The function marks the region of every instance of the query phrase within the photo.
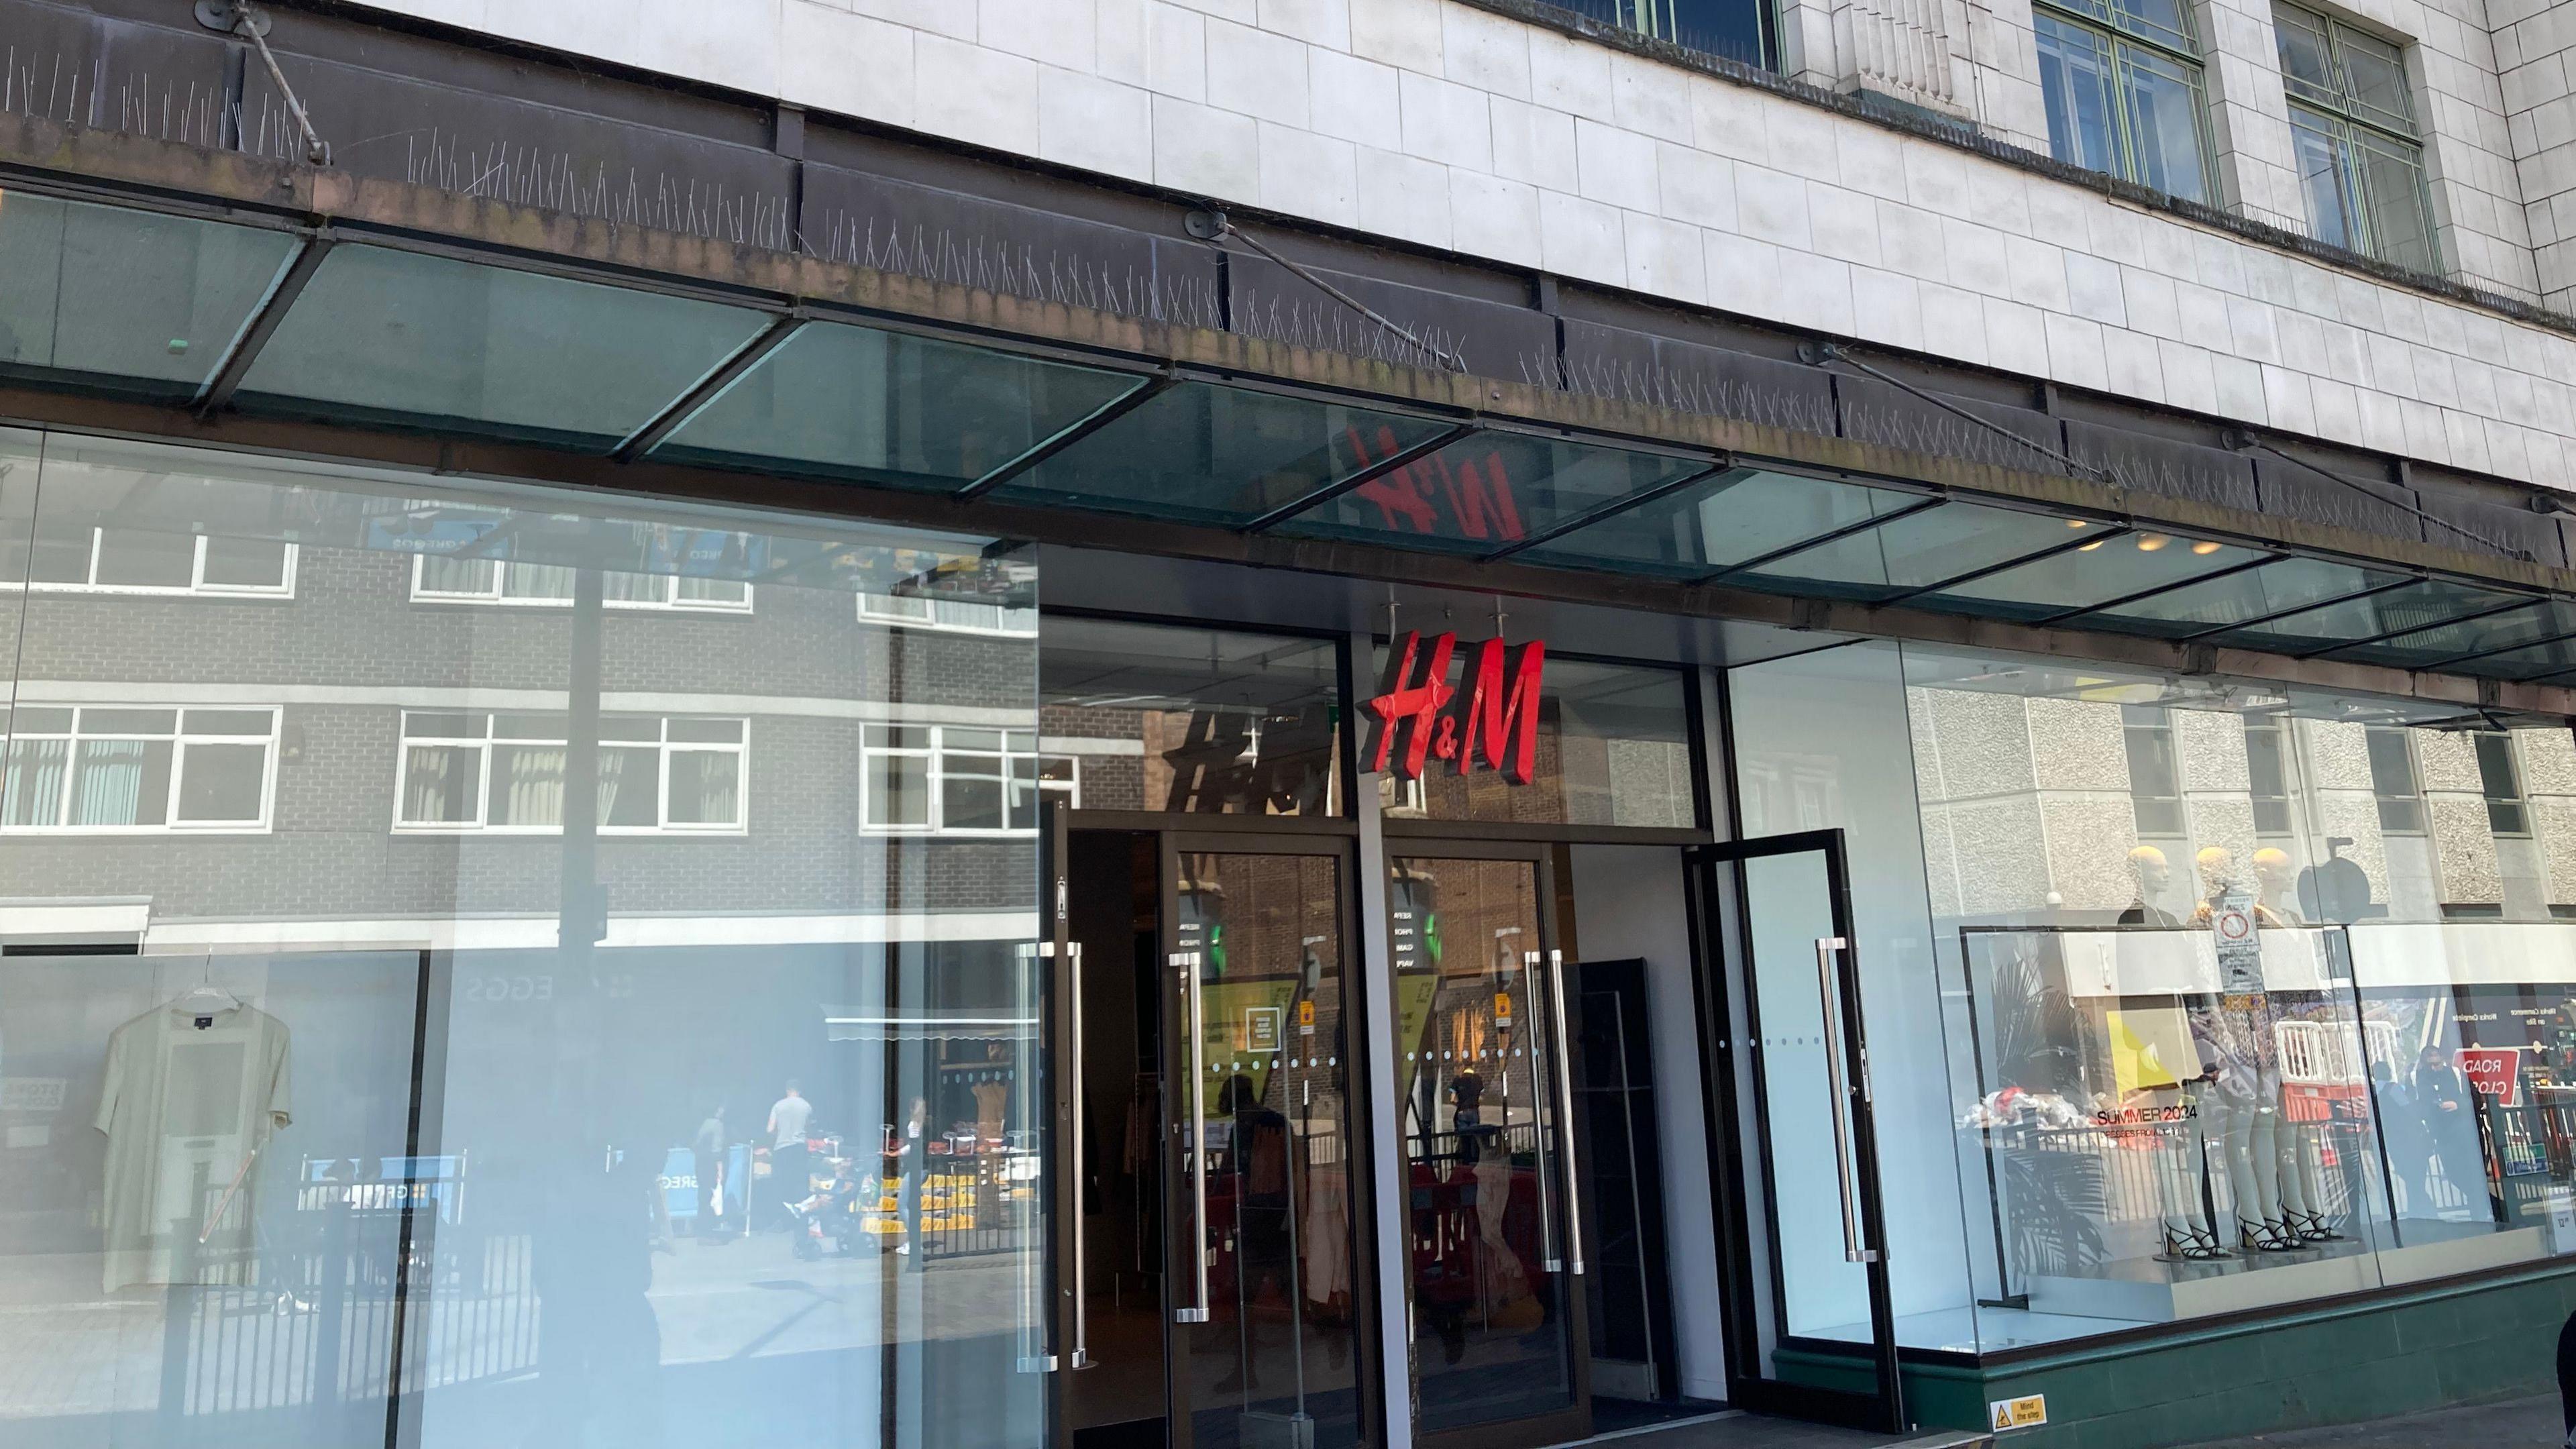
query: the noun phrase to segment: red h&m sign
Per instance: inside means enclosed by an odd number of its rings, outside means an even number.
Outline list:
[[[1394,770],[1406,779],[1421,779],[1431,758],[1455,762],[1459,774],[1472,773],[1478,752],[1513,784],[1529,784],[1534,777],[1545,645],[1534,640],[1509,650],[1499,636],[1477,645],[1462,688],[1447,683],[1457,638],[1449,631],[1432,638],[1425,658],[1419,632],[1405,634],[1380,693],[1365,704],[1371,716],[1370,770]]]

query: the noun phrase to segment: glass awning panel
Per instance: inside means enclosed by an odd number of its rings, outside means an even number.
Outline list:
[[[2430,628],[2526,602],[2531,597],[2428,578],[2210,635],[2208,641],[2219,646],[2306,656]]]
[[[0,191],[0,375],[63,382],[152,397],[189,398],[205,382],[297,249],[297,238],[284,232]]]
[[[1449,422],[1310,398],[1192,381],[1173,385],[1109,425],[993,489],[989,496],[1001,501],[1085,507],[1225,526],[1247,525],[1451,431]],[[1383,479],[1362,485],[1353,506],[1374,513],[1379,495],[1399,486]]]
[[[2096,522],[1951,501],[1933,509],[1896,516],[1877,528],[1828,541],[1740,575],[1746,587],[1843,599],[1882,601],[2058,547],[2078,532],[2105,528]]]
[[[1904,508],[1920,506],[1928,500],[1902,491],[1751,468],[1733,468],[1545,539],[1515,555],[1520,559],[1557,566],[1648,573],[1669,578],[1700,579],[1755,561],[1774,557],[1843,530],[1863,528]]]
[[[1513,431],[1489,430],[1465,436],[1358,489],[1331,498],[1279,525],[1282,531],[1448,553],[1482,555],[1505,551],[1594,511],[1708,471],[1710,460]]]
[[[2084,610],[2244,567],[2264,557],[2260,551],[2158,532],[2138,531],[2096,540],[1922,596],[1916,602],[1922,607],[2030,622]]]
[[[2497,678],[2512,681],[2528,681],[2554,677],[2576,670],[2576,637],[2555,638],[2479,657],[2463,659],[2448,668],[2450,672]]]
[[[1146,384],[1146,377],[873,328],[817,322],[807,324],[698,411],[651,453],[656,460],[783,472],[949,492],[994,472]]]
[[[2326,652],[2322,657],[2342,661],[2419,668],[2530,645],[2576,633],[2576,608],[2557,601],[2535,598],[2526,604]],[[2470,672],[2486,672],[2469,665]]]
[[[614,446],[657,417],[765,328],[771,318],[758,310],[374,246],[341,244],[325,258],[242,382],[241,406],[265,412],[488,434],[588,449]]]
[[[2092,610],[2080,619],[2084,627],[2166,638],[2184,638],[2223,631],[2256,620],[2270,619],[2403,582],[2405,575],[2322,559],[2284,557],[2256,568],[2186,583],[2146,596]]]

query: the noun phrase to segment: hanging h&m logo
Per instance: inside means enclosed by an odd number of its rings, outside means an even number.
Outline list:
[[[1508,650],[1500,636],[1477,645],[1462,688],[1447,683],[1457,636],[1449,631],[1434,637],[1424,658],[1419,631],[1405,634],[1379,694],[1366,703],[1371,716],[1370,770],[1393,770],[1406,779],[1421,779],[1430,760],[1454,761],[1460,775],[1472,773],[1480,749],[1487,765],[1515,784],[1530,784],[1534,775],[1545,642],[1533,640]]]

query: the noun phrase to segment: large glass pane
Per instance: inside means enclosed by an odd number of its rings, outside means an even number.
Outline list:
[[[2349,103],[2365,117],[2396,130],[2412,135],[2414,112],[2402,53],[2399,47],[2340,25],[2334,29],[2337,58],[2340,62]]]
[[[1330,640],[1057,616],[1043,622],[1041,692],[1044,736],[1039,752],[1064,803],[1090,809],[1238,814],[1329,815],[1341,813],[1342,737],[1340,648]]]
[[[2404,634],[2372,644],[2331,652],[2327,658],[2410,667],[2434,665],[2465,655],[2472,655],[2576,632],[2576,609],[2554,601],[2541,601],[2528,606],[2459,623],[2446,624]]]
[[[2325,21],[2310,12],[2286,5],[2276,5],[2272,13],[2281,74],[2291,94],[2329,103],[2335,103],[2344,93],[2343,82],[2335,67]]]
[[[1367,728],[1359,768],[1379,771],[1383,810],[1397,818],[1686,828],[1700,821],[1691,756],[1687,674],[1666,669],[1560,658],[1543,659],[1533,699],[1514,690],[1522,676],[1506,665],[1500,672],[1502,700],[1492,712],[1476,707],[1474,683],[1483,643],[1457,645],[1446,674],[1449,704],[1433,719],[1387,715],[1362,703]],[[1425,681],[1438,645],[1432,636],[1406,636],[1376,652],[1374,696],[1385,697]],[[1525,775],[1517,769],[1516,729],[1534,710]],[[1408,678],[1397,677],[1408,644],[1412,654]],[[1444,756],[1439,740],[1454,741]],[[1495,733],[1504,741],[1489,751]]]
[[[2205,104],[2199,70],[2133,45],[2120,46],[2120,72],[2136,180],[2174,196],[2204,202],[2210,199],[2203,132]]]
[[[2037,41],[2043,99],[2049,127],[2052,154],[2060,160],[2090,169],[2116,173],[2120,171],[2117,130],[2113,116],[2112,47],[2106,36],[2037,11],[2033,21]]]
[[[768,318],[749,309],[372,246],[343,244],[324,261],[252,367],[237,398],[241,406],[298,415],[377,420],[586,446],[613,445],[652,419],[760,331]]]
[[[1882,598],[1952,579],[2062,544],[2073,531],[2102,527],[2089,522],[1954,502],[1780,559],[1744,577],[1747,585],[1785,592],[1865,599]]]
[[[2420,146],[2394,140],[2362,128],[2354,128],[2354,160],[2368,224],[2371,254],[2392,263],[2428,272],[2439,270]]]
[[[1242,524],[1298,501],[1374,462],[1430,440],[1451,426],[1444,421],[1256,391],[1189,382],[1168,390],[1102,430],[994,491],[997,498],[1083,506],[1222,524]],[[1372,508],[1415,496],[1391,476],[1363,486],[1358,492]]]
[[[870,731],[961,732],[1025,758],[1037,736],[1035,638],[885,629],[860,618],[861,593],[1034,609],[1034,565],[990,539],[329,465],[54,434],[35,456],[0,434],[0,509],[16,551],[45,529],[296,545],[293,596],[38,594],[38,628],[16,638],[20,594],[0,594],[18,684],[0,790],[0,1037],[8,1052],[0,1268],[13,1318],[48,1330],[11,1338],[0,1442],[143,1446],[767,1445],[782,1440],[930,1449],[1042,1449],[1045,1380],[1018,1365],[1056,1348],[1039,1330],[1045,1204],[1034,827],[874,829],[866,813]],[[490,581],[540,579],[543,608],[414,597],[416,560],[483,558]],[[659,598],[685,578],[758,585],[749,606],[719,614],[612,606],[609,576],[646,577]]]
[[[2360,248],[2363,239],[2354,182],[2347,165],[2348,134],[2343,124],[2293,105],[2289,110],[2294,160],[2306,206],[2309,234],[2321,243],[2348,248]]]
[[[1805,476],[1735,468],[1666,496],[1594,522],[1516,555],[1527,561],[1700,578],[1922,501],[1917,495]]]
[[[2238,566],[2260,557],[2256,551],[2172,534],[2139,532],[2100,541],[1996,573],[1918,600],[1920,606],[2019,619],[2038,618],[2138,594]]]
[[[1166,1081],[1190,1082],[1193,1052],[1205,1078],[1189,1099],[1198,1116],[1190,1136],[1205,1147],[1205,1215],[1179,1261],[1205,1257],[1209,1277],[1204,1319],[1177,1330],[1173,1361],[1186,1380],[1196,1443],[1255,1446],[1288,1424],[1317,1449],[1351,1449],[1365,1438],[1353,1277],[1357,1240],[1354,1095],[1340,865],[1331,856],[1182,852],[1176,884],[1180,946],[1197,954],[1197,991],[1167,1039]]]
[[[1580,1323],[1571,1313],[1564,1277],[1571,1260],[1561,1158],[1566,1145],[1548,1015],[1539,869],[1532,861],[1391,857],[1388,862],[1397,1019],[1394,1033],[1410,1222],[1414,1391],[1419,1427],[1431,1433],[1575,1410]]]
[[[188,397],[207,378],[296,247],[286,233],[65,201],[14,191],[0,192],[0,376],[62,380],[173,397]]]
[[[1689,476],[1710,466],[1705,460],[1621,449],[1523,433],[1489,431],[1477,433],[1279,525],[1281,531],[1394,543],[1401,546],[1471,554],[1497,551],[1595,508]]]
[[[2424,629],[2508,606],[2526,597],[2436,580],[2422,580],[2393,589],[2328,604],[2212,636],[2214,642],[2227,646],[2293,653],[2317,651],[2339,641],[2356,641]]]
[[[764,468],[949,492],[990,472],[1144,383],[1135,376],[910,335],[847,325],[816,323],[807,325],[685,423],[654,454],[666,460]]]
[[[2398,582],[2401,576],[2323,560],[2291,558],[2205,582],[2184,584],[2129,603],[2105,608],[2086,616],[2085,627],[2170,637],[2202,633],[2249,620],[2279,615]]]

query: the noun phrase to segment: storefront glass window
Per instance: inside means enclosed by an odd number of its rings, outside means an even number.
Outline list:
[[[1910,1207],[1891,1224],[1900,1340],[1921,1347],[1994,1350],[2283,1305],[2576,1253],[2576,1186],[2563,1150],[2576,1080],[2576,926],[2559,907],[2576,886],[2576,740],[2562,724],[2498,728],[2439,706],[1873,643],[1734,672],[1730,701],[1749,833],[1841,825],[1848,835],[1886,1182]],[[1938,1114],[1907,1089],[1948,1082]],[[1955,1188],[1956,1211],[1925,1208],[1934,1188]]]
[[[22,580],[37,539],[85,540],[88,556],[0,596],[0,643],[18,666],[0,754],[0,1066],[0,1275],[30,1332],[13,1339],[3,1441],[142,1446],[849,1445],[1035,1449],[1044,1442],[1040,1258],[1043,1222],[1034,814],[1052,762],[1037,746],[1036,639],[889,627],[863,618],[854,597],[922,597],[1009,613],[1035,608],[1035,566],[991,541],[740,511],[615,505],[584,495],[55,435],[0,433],[0,535]]]
[[[1341,813],[1342,730],[1341,648],[1330,640],[1053,615],[1043,620],[1040,758],[1055,774],[1045,785],[1067,804],[1085,809],[1223,814],[1328,815]]]
[[[1514,771],[1508,747],[1489,753],[1482,742],[1466,748],[1470,732],[1459,718],[1433,719],[1418,775],[1407,764],[1410,722],[1401,727],[1380,782],[1385,811],[1400,818],[1641,827],[1690,827],[1700,822],[1691,764],[1688,676],[1681,671],[1549,656],[1541,668],[1533,751],[1526,780]],[[1450,653],[1451,710],[1465,708],[1461,701],[1479,652],[1476,642],[1459,642]],[[1379,645],[1373,696],[1416,681],[1394,681],[1390,651]],[[1415,674],[1428,668],[1431,645],[1418,642]],[[1510,731],[1517,702],[1507,700],[1496,714]],[[1444,756],[1438,742],[1444,734],[1452,741]]]

